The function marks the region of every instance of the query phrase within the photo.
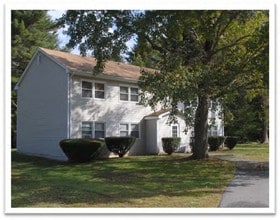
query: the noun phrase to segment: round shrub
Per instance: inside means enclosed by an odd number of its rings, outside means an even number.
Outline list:
[[[225,141],[225,137],[223,136],[211,136],[209,137],[208,138],[208,142],[210,150],[211,151],[217,151],[219,148],[224,142]]]
[[[120,157],[122,157],[128,152],[135,142],[136,140],[136,138],[132,136],[128,136],[130,137],[106,137],[105,140],[106,145],[109,151],[110,151],[116,154]]]
[[[94,139],[86,138],[88,139],[82,138],[80,139],[65,139],[60,141],[60,146],[63,151],[69,160],[69,161],[74,162],[87,162],[93,159],[97,156],[101,149],[105,144],[104,141],[98,139]]]
[[[166,153],[170,155],[179,147],[181,139],[180,137],[165,137],[163,138],[162,139],[162,143],[163,149]]]
[[[225,141],[225,145],[231,150],[235,147],[239,139],[239,137],[235,136],[227,136]]]

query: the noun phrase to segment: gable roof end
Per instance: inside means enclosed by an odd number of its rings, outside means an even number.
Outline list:
[[[42,48],[37,48],[34,54],[28,64],[21,76],[16,84],[14,88],[16,90],[18,90],[19,87],[24,78],[28,71],[31,65],[34,61],[38,54],[41,53],[46,56],[54,62],[60,66],[67,72],[69,72],[69,69],[64,65],[60,63],[55,59],[47,54]]]

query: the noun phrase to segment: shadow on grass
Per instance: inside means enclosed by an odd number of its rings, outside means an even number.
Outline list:
[[[234,173],[234,165],[229,162],[217,160],[195,161],[189,161],[186,157],[178,156],[147,156],[141,157],[115,158],[103,160],[97,160],[90,163],[78,164],[74,164],[21,155],[12,151],[12,207],[67,207],[71,206],[76,207],[148,207],[159,206],[164,207],[181,205],[181,207],[188,207],[187,200],[201,200],[209,198],[214,194],[221,194],[232,178]],[[176,199],[176,204],[172,203],[172,199]]]

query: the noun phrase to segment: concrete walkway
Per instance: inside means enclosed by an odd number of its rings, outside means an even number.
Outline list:
[[[225,156],[220,157],[220,159],[232,161],[236,163],[237,170],[235,176],[229,185],[226,189],[222,197],[219,207],[224,208],[236,207],[241,208],[264,208],[269,207],[269,168],[268,162],[264,162],[250,161],[242,159]]]

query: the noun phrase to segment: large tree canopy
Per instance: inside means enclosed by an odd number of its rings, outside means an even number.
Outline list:
[[[126,42],[133,37],[137,39],[138,44],[131,60],[144,65],[149,61],[151,66],[153,65],[160,71],[153,73],[143,71],[139,81],[140,86],[143,92],[142,97],[143,102],[155,107],[160,102],[165,108],[171,108],[174,115],[178,110],[177,106],[178,102],[185,103],[186,124],[190,126],[194,118],[194,125],[195,139],[193,151],[193,158],[200,159],[207,157],[207,147],[208,113],[210,101],[216,99],[222,100],[225,95],[242,88],[255,88],[261,85],[263,74],[259,71],[255,71],[254,63],[258,58],[263,56],[268,41],[257,41],[265,36],[262,34],[264,24],[268,22],[268,14],[263,11],[235,10],[217,11],[213,10],[195,11],[174,11],[67,11],[61,22],[69,25],[68,33],[71,38],[69,46],[80,45],[82,54],[89,50],[93,50],[93,54],[98,60],[98,64],[95,69],[96,73],[101,72],[107,59],[120,60],[120,54],[127,52]],[[191,101],[197,99],[197,106],[191,105]],[[146,55],[152,56],[147,59]]]

